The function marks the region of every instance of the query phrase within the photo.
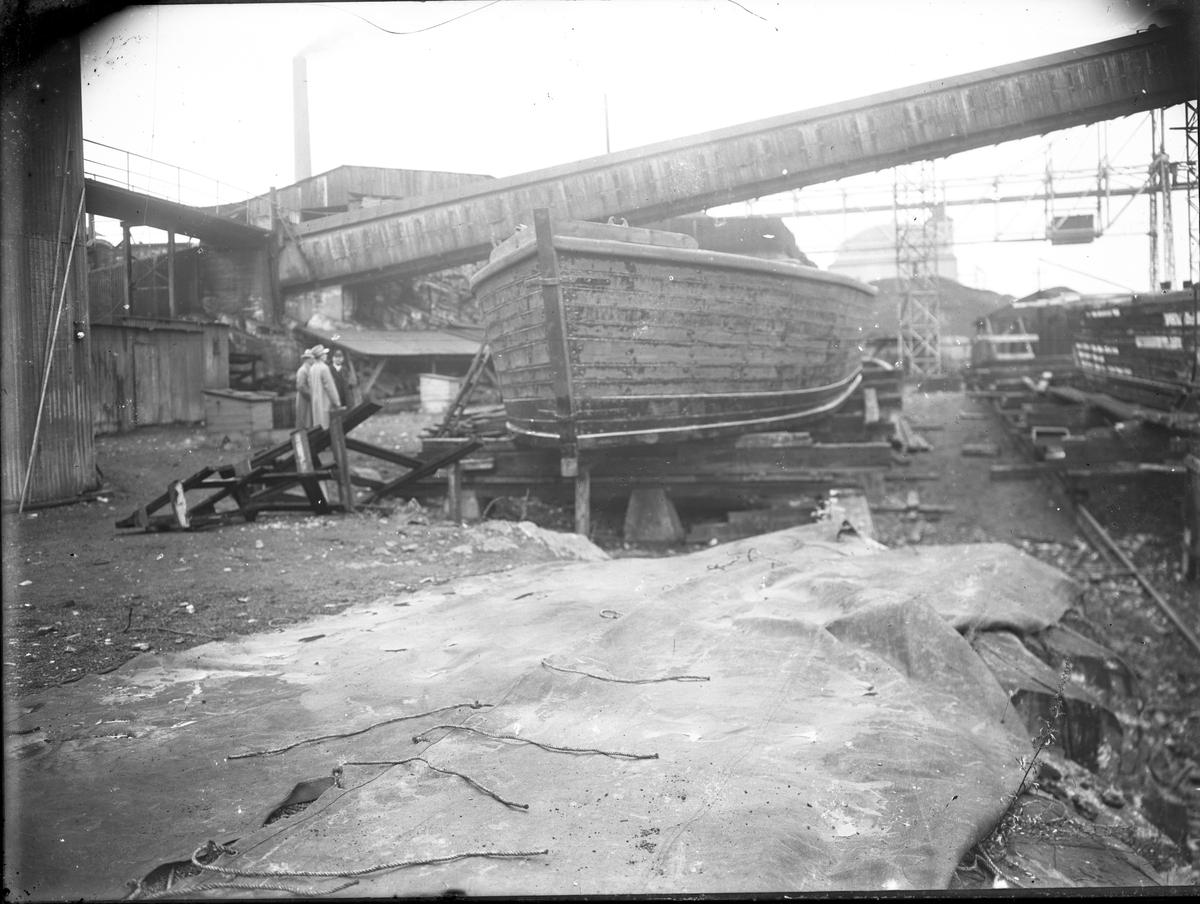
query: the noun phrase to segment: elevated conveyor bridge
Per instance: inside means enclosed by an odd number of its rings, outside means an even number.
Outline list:
[[[486,259],[495,241],[509,237],[519,223],[529,223],[533,208],[547,207],[562,217],[598,221],[614,216],[639,224],[894,166],[1183,103],[1197,97],[1197,54],[1185,27],[1172,26],[986,70],[473,185],[447,193],[397,201],[297,225],[279,260],[280,285],[289,292],[392,276],[410,276]]]

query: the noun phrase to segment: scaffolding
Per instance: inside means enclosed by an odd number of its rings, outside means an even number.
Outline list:
[[[1149,233],[1150,246],[1149,261],[1149,278],[1151,290],[1173,287],[1175,278],[1173,220],[1171,198],[1177,164],[1171,162],[1166,152],[1165,142],[1166,132],[1165,110],[1151,110],[1150,116],[1152,161],[1149,168],[1148,191],[1150,216]]]
[[[953,244],[979,244],[1047,241],[1055,245],[1086,243],[1105,236],[1146,236],[1153,261],[1148,270],[1156,291],[1166,280],[1200,282],[1200,211],[1196,186],[1200,157],[1197,144],[1197,102],[1191,100],[1177,108],[1148,110],[1138,128],[1153,124],[1151,163],[1117,165],[1108,158],[1107,123],[1099,123],[1096,165],[1085,169],[1056,166],[1049,158],[1040,172],[1011,172],[993,176],[957,176],[924,187],[939,205],[975,208],[992,204],[998,213],[993,237],[962,241],[956,237]],[[894,170],[890,179],[868,184],[862,181],[823,186],[816,185],[778,195],[756,199],[752,213],[765,216],[839,218],[847,235],[849,217],[898,212],[907,202],[897,203],[898,188],[915,189],[921,179],[910,174],[916,163],[906,171]],[[1037,202],[1045,204],[1044,224],[1036,231],[1010,229],[1015,216],[1002,226],[998,211],[1004,205],[1027,205]],[[1174,223],[1172,195],[1180,191],[1187,195],[1188,274],[1183,272],[1182,249],[1174,248]],[[1138,223],[1135,231],[1113,232],[1119,221],[1144,198],[1152,211],[1150,229]],[[1169,159],[1166,132],[1185,131],[1187,161]],[[881,237],[879,244],[855,246],[858,251],[880,251],[885,261],[895,253],[901,240],[898,230],[896,237]],[[837,246],[804,248],[808,254],[840,252],[842,237],[836,237]],[[722,210],[725,215],[750,214],[750,204],[745,203]],[[1185,112],[1186,126],[1163,124],[1178,121],[1178,110]],[[1127,139],[1116,152],[1119,158],[1129,143]],[[1176,145],[1175,158],[1184,156]],[[1174,197],[1175,208],[1184,198]]]
[[[901,365],[907,375],[917,377],[941,374],[938,266],[938,227],[944,207],[939,201],[933,161],[921,161],[894,169],[893,201],[897,284],[898,348]]]
[[[1200,173],[1200,134],[1198,134],[1198,102],[1190,101],[1185,104],[1185,121],[1186,165],[1185,182],[1187,189],[1188,268],[1188,278],[1194,286],[1200,284],[1200,193],[1197,188],[1197,180]]]

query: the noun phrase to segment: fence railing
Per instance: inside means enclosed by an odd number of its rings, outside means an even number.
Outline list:
[[[249,212],[247,201],[256,196],[252,193],[189,169],[161,162],[145,156],[99,142],[84,139],[84,172],[89,178],[188,206],[213,209],[217,215],[222,215],[222,208],[244,207],[248,218]]]

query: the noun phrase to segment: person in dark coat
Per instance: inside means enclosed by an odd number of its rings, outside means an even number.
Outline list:
[[[334,349],[330,356],[330,366],[342,405],[346,407],[353,407],[357,404],[355,380],[351,372],[344,353],[341,349]]]

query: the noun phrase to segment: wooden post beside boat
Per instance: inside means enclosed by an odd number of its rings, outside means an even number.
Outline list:
[[[291,440],[294,453],[296,471],[300,474],[311,473],[314,469],[314,459],[310,446],[306,430],[294,430],[291,435]],[[330,509],[328,501],[323,492],[320,482],[312,477],[305,477],[300,481],[308,499],[309,504],[317,514],[326,514]]]
[[[462,462],[456,462],[447,467],[447,505],[449,518],[456,523],[462,521]]]
[[[586,537],[590,536],[590,473],[587,467],[577,467],[575,478],[575,532],[580,535]]]
[[[575,477],[575,532],[587,537],[590,533],[590,477],[588,469],[580,465],[576,443],[575,413],[566,321],[557,256],[553,244],[553,230],[548,207],[534,210],[534,225],[537,248],[537,260],[546,327],[547,346],[552,374],[561,455],[560,464],[562,477]]]
[[[333,453],[338,475],[339,495],[345,512],[355,512],[354,492],[352,487],[343,424],[343,417],[346,411],[345,407],[334,407],[330,412],[329,434],[330,440],[330,447]]]
[[[566,458],[566,449],[575,445],[574,403],[566,326],[557,256],[553,246],[553,234],[549,209],[540,207],[534,213],[538,268],[546,323],[546,335],[557,410],[560,443]]]
[[[1193,436],[1189,438],[1189,452],[1184,459],[1187,469],[1187,484],[1185,492],[1184,505],[1183,566],[1185,579],[1194,582],[1200,582],[1200,438]]]

